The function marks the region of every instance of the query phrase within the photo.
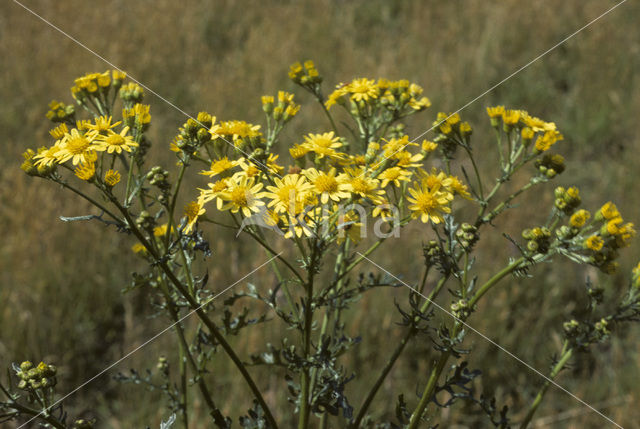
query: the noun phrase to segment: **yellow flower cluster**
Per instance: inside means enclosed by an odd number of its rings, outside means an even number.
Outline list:
[[[555,122],[547,122],[539,118],[531,116],[527,111],[507,109],[503,106],[487,107],[487,112],[491,120],[492,126],[499,129],[501,122],[505,132],[510,133],[513,129],[519,132],[523,142],[527,146],[535,140],[534,147],[537,152],[544,152],[551,148],[556,142],[563,140],[563,135],[557,130]]]
[[[127,75],[119,70],[114,70],[112,71],[106,71],[103,73],[91,73],[78,78],[75,80],[74,85],[71,89],[71,93],[76,100],[83,100],[92,95],[94,96],[101,92],[106,93],[112,85],[113,86],[118,89]]]
[[[561,238],[572,239],[578,247],[587,251],[589,262],[607,273],[614,273],[618,265],[615,261],[618,256],[618,250],[628,246],[636,233],[633,223],[625,223],[615,204],[607,202],[592,216],[588,211],[583,209],[575,211],[569,218],[569,229],[562,227],[559,234]]]
[[[420,86],[407,80],[390,81],[385,79],[376,80],[364,78],[358,78],[347,84],[340,84],[329,96],[325,104],[328,109],[337,104],[350,108],[354,108],[364,114],[363,110],[368,107],[372,110],[380,108],[395,112],[400,117],[414,112],[423,110],[431,105],[428,98],[422,96],[423,90]],[[372,112],[370,111],[365,113],[371,116]],[[353,106],[347,106],[350,101]]]
[[[52,146],[39,148],[36,154],[32,149],[24,153],[25,161],[22,166],[23,170],[30,174],[36,174],[45,175],[52,171],[55,166],[69,162],[76,167],[74,172],[76,176],[83,180],[88,181],[94,177],[96,169],[95,164],[98,158],[97,153],[104,152],[114,155],[132,151],[139,145],[129,133],[129,127],[124,125],[118,134],[112,129],[122,124],[120,121],[112,123],[112,117],[100,116],[91,121],[78,121],[75,128],[69,130],[65,122],[49,132],[56,140]],[[107,174],[104,182],[113,187],[118,181],[115,174]]]
[[[250,218],[255,222],[282,230],[286,237],[320,235],[338,239],[348,231],[351,235],[361,227],[367,214],[387,220],[391,218],[390,206],[406,200],[412,217],[436,224],[441,222],[444,214],[450,212],[450,205],[455,195],[470,197],[466,186],[457,178],[434,169],[429,173],[420,168],[427,154],[438,146],[426,140],[418,153],[408,150],[419,145],[405,137],[370,143],[366,155],[350,154],[342,151],[346,147],[344,141],[332,132],[305,135],[303,141],[290,147],[290,153],[296,164],[290,167],[288,175],[280,176],[284,168],[275,164],[275,155],[267,161],[267,169],[253,163],[245,157],[235,159],[225,156],[213,159],[209,169],[200,173],[215,179],[202,189],[196,202],[190,203],[185,210],[189,232],[203,213],[207,204],[214,201],[217,209]],[[365,208],[366,214],[350,208],[342,209],[356,203]],[[278,177],[265,173],[266,169],[276,172]]]

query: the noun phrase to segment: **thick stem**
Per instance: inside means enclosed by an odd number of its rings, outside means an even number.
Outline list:
[[[416,429],[420,423],[423,414],[432,397],[437,386],[437,382],[441,373],[443,370],[452,352],[448,351],[442,353],[436,365],[431,372],[427,385],[424,390],[418,405],[411,416],[408,429]]]

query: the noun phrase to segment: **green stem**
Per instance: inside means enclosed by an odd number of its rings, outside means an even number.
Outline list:
[[[484,191],[480,173],[475,160],[473,156],[472,155],[470,148],[469,150],[465,145],[465,149],[471,161],[478,184],[480,197],[484,202]]]
[[[432,370],[428,381],[418,405],[411,416],[408,429],[416,429],[420,423],[423,414],[432,397],[437,386],[438,379],[446,364],[451,353],[450,350],[442,353],[436,365]]]
[[[325,105],[321,97],[317,96],[316,97],[316,98],[321,106],[323,111],[327,117],[329,121],[336,136],[339,134],[337,128],[333,119],[331,115]]]
[[[305,360],[308,361],[311,355],[311,339],[313,319],[313,295],[315,271],[316,246],[313,242],[309,261],[308,278],[306,289],[307,296],[304,305],[304,313],[305,319],[303,335],[303,349]],[[311,390],[311,369],[306,366],[302,368],[300,404],[300,413],[298,425],[298,429],[306,429],[309,423],[311,395],[314,393]]]
[[[354,421],[349,426],[350,429],[357,429],[365,416],[369,408],[379,389],[409,342],[415,335],[418,332],[412,327],[405,335],[388,360],[373,386],[369,391]],[[434,289],[433,289],[420,309],[422,313],[428,311],[446,282],[449,277],[445,276],[438,283]],[[426,276],[423,280],[426,281]]]
[[[485,294],[502,279],[506,276],[510,274],[515,270],[520,267],[521,264],[527,260],[523,257],[520,257],[495,275],[479,288],[470,300],[468,305],[470,309],[476,304],[481,297]]]
[[[549,380],[547,380],[537,394],[527,414],[520,425],[520,429],[526,429],[535,413],[542,401],[546,392],[551,384]],[[565,341],[560,359],[552,369],[552,370],[548,379],[553,380],[563,368],[571,357],[572,355],[573,349],[568,347],[568,342]]]
[[[234,350],[221,333],[213,321],[207,316],[206,312],[202,309],[202,305],[198,303],[172,271],[165,260],[156,253],[153,247],[139,230],[130,216],[127,209],[122,206],[116,198],[112,197],[112,201],[118,208],[125,218],[131,230],[141,243],[142,243],[164,273],[180,293],[187,301],[192,309],[198,317],[205,325],[214,339],[218,342],[240,372],[242,376],[265,413],[265,418],[273,429],[277,429],[278,426],[265,400],[246,367]]]
[[[186,351],[185,355],[197,382],[202,397],[209,409],[214,422],[221,428],[227,428],[227,422],[215,404],[204,380],[201,376],[200,371],[190,351],[185,337],[184,330],[181,323],[179,322],[180,318],[173,302],[170,297],[168,286],[163,279],[160,284],[170,315],[174,323],[179,340],[181,349]]]

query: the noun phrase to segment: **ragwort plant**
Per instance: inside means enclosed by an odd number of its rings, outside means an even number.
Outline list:
[[[579,264],[589,264],[608,274],[616,271],[618,251],[628,245],[635,232],[632,223],[625,223],[615,205],[609,201],[592,213],[581,207],[579,189],[557,187],[547,223],[524,230],[521,242],[510,237],[521,255],[508,261],[483,283],[475,273],[474,250],[486,226],[510,208],[516,197],[564,172],[564,158],[549,151],[563,137],[554,125],[522,111],[497,106],[486,109],[494,131],[500,171],[492,180],[481,175],[472,149],[472,127],[457,114],[439,113],[432,127],[437,137],[417,143],[403,132],[402,120],[431,106],[419,85],[405,81],[356,79],[324,96],[321,77],[311,61],[291,66],[289,77],[315,99],[326,118],[326,132],[306,134],[296,145],[281,140],[281,132],[301,109],[289,92],[261,98],[267,124],[263,127],[239,120],[220,121],[205,111],[186,121],[169,146],[177,158],[177,172],[145,165],[151,143],[145,134],[151,124],[150,106],[142,103],[144,90],[119,71],[89,74],[77,79],[72,89],[74,104],[52,101],[47,117],[57,125],[51,132],[54,145],[25,152],[22,168],[29,175],[51,181],[93,204],[100,213],[66,220],[91,220],[106,224],[138,240],[132,250],[148,263],[147,272],[134,274],[131,288],[143,288],[172,323],[179,356],[177,374],[171,371],[166,358],[160,357],[156,370],[117,375],[118,380],[147,386],[164,394],[170,420],[162,426],[190,425],[188,391],[197,389],[215,427],[230,428],[234,421],[220,410],[215,385],[216,364],[229,358],[252,393],[255,405],[237,420],[244,428],[279,428],[295,414],[297,427],[410,428],[437,424],[441,409],[466,401],[485,413],[487,425],[503,428],[516,424],[525,429],[552,383],[545,381],[527,409],[511,413],[490,397],[475,393],[472,383],[481,371],[471,370],[461,356],[472,351],[463,346],[467,326],[483,297],[510,275],[529,275],[532,267],[561,255]],[[360,373],[348,368],[348,355],[361,339],[350,336],[345,315],[364,293],[378,288],[402,286],[393,275],[358,274],[360,265],[411,222],[420,223],[425,232],[421,281],[407,290],[408,302],[397,305],[404,332],[366,391],[347,396],[345,386]],[[580,320],[569,318],[562,327],[565,340],[547,374],[554,380],[575,354],[607,339],[615,325],[638,320],[640,313],[640,268],[638,264],[624,294],[587,283],[589,307]],[[265,250],[278,286],[268,291],[252,285],[220,297],[207,285],[208,235],[217,228],[229,228],[249,237]],[[0,410],[2,420],[36,419],[43,427],[92,427],[97,422],[79,419],[70,423],[54,393],[56,370],[51,364],[14,363],[13,373],[0,388],[4,395]],[[399,362],[407,345],[421,338],[433,342],[435,357],[427,374],[417,374],[421,391],[416,397],[398,396],[394,421],[386,421],[390,410],[376,411],[371,406],[382,384]],[[238,311],[233,304],[247,300],[262,302],[291,329],[282,332],[279,345],[267,344],[261,352],[242,358],[228,339],[261,326],[267,315],[252,317],[247,309]],[[292,409],[276,411],[269,406],[248,367],[277,368]],[[518,171],[529,178],[525,185],[499,200],[500,191]],[[208,183],[197,190],[181,188],[188,171],[206,176]],[[440,322],[433,321],[435,299],[449,299],[449,315]],[[352,121],[338,129],[332,111],[343,108]],[[463,221],[452,209],[471,206],[475,215]],[[282,163],[274,149],[288,146],[291,162]],[[181,191],[194,199],[182,211],[177,207]],[[195,312],[198,327],[188,328],[182,320]],[[290,252],[277,252],[275,242],[290,242]],[[366,248],[366,235],[376,237]]]

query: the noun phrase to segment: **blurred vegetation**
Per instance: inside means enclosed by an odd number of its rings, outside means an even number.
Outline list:
[[[329,86],[359,76],[409,79],[422,85],[434,106],[407,126],[410,137],[428,130],[438,110],[453,112],[616,3],[600,0],[486,2],[478,0],[404,2],[377,0],[262,1],[72,0],[61,2],[25,0],[24,4],[190,114],[206,109],[222,119],[261,120],[260,96],[281,89],[297,92],[303,109],[288,130],[287,138],[297,142],[309,129],[310,119],[321,112],[287,80],[288,64],[308,58],[315,61]],[[51,98],[70,100],[69,89],[73,78],[85,72],[104,71],[110,66],[8,0],[0,5],[0,151],[0,363],[3,368],[13,361],[46,359],[60,367],[60,391],[69,391],[168,324],[150,317],[150,304],[142,294],[120,295],[139,263],[129,255],[133,240],[99,224],[63,223],[57,216],[85,215],[89,209],[75,198],[29,178],[19,169],[21,151],[48,143],[50,125],[44,116]],[[640,3],[628,2],[465,109],[461,115],[473,125],[476,136],[491,135],[484,108],[491,104],[504,104],[556,122],[566,138],[557,148],[567,159],[568,169],[556,183],[579,185],[587,209],[611,198],[630,221],[640,222],[637,174],[640,146],[637,122],[640,111]],[[565,307],[563,298],[579,293],[587,276],[601,276],[565,261],[557,269],[536,269],[533,279],[514,280],[493,292],[493,299],[472,322],[476,328],[545,373],[560,340],[561,321],[578,309]],[[640,399],[640,345],[636,329],[592,353],[578,356],[579,364],[559,378],[558,382],[627,428],[639,427],[640,411],[631,405]],[[67,400],[74,411],[93,410],[103,427],[123,428],[157,426],[165,411],[137,386],[119,386],[111,380],[116,371],[154,366],[159,354],[173,355],[162,337],[106,375],[95,381]],[[353,367],[362,372],[381,366],[398,327],[393,299],[406,299],[405,289],[369,295],[355,314],[354,329],[366,336]],[[543,380],[477,336],[471,338],[479,351],[470,366],[483,369],[482,388],[495,392],[500,402],[517,405],[528,402]],[[251,270],[265,255],[221,231],[208,269],[214,287],[223,288]],[[541,426],[562,428],[602,428],[606,422],[563,392],[553,388],[539,413]],[[411,396],[417,380],[425,380],[431,344],[413,345],[376,399],[381,409],[392,412],[394,386],[409,386]],[[400,238],[406,242],[383,247],[373,258],[413,283],[419,275],[408,261],[421,259],[420,244],[427,234],[417,226]],[[152,135],[158,164],[173,162],[166,148],[185,116],[148,93],[153,119]],[[530,197],[525,207],[541,207],[533,212],[514,211],[498,225],[515,235],[544,217],[552,203],[552,187]],[[513,249],[505,239],[485,244],[478,263],[489,268],[496,259],[506,261]],[[219,389],[229,392],[225,410],[233,410],[239,395],[224,361],[220,363]],[[614,289],[638,257],[637,243],[622,257],[623,272],[604,280]],[[476,138],[473,147],[486,156],[485,171],[496,171],[491,142]],[[260,382],[272,387],[266,399],[274,404],[287,399],[275,376]],[[263,335],[242,340],[248,353],[278,331],[275,324]],[[453,409],[441,426],[453,427],[453,422],[475,428],[473,421],[460,422]],[[350,392],[358,405],[360,385],[353,384]],[[267,283],[273,280],[262,272],[253,281]],[[413,249],[410,254],[395,249]]]

